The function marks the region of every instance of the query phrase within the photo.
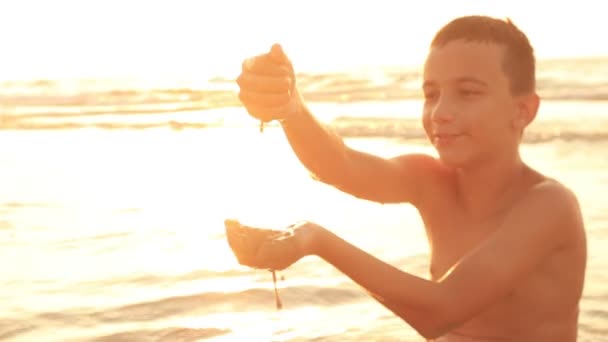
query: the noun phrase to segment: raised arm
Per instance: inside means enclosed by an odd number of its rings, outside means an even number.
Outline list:
[[[408,202],[416,205],[421,197],[421,193],[440,167],[437,160],[427,155],[416,154],[387,159],[352,149],[346,145],[341,137],[329,127],[319,122],[308,109],[296,86],[293,67],[281,48],[275,44],[269,53],[247,60],[243,65],[243,70],[238,80],[240,88],[240,99],[252,116],[265,121],[278,119],[281,123],[292,149],[305,167],[310,171],[314,178],[360,198],[382,203]]]
[[[287,120],[282,120],[282,126],[293,150],[301,162],[311,173],[314,178],[337,188],[356,197],[382,203],[395,203],[402,202],[418,204],[426,184],[437,174],[440,167],[438,161],[430,156],[422,154],[411,154],[390,158],[384,158],[351,148],[345,144],[343,140],[335,131],[319,122],[306,107],[302,106],[302,110],[297,113],[292,113]]]

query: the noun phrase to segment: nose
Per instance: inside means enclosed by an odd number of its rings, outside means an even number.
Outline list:
[[[448,123],[454,120],[454,116],[453,111],[455,106],[451,106],[447,100],[443,97],[438,100],[430,110],[430,117],[432,122],[437,123]]]

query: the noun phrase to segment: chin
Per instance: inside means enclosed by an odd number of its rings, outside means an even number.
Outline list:
[[[441,163],[450,168],[459,169],[466,168],[474,163],[472,159],[467,157],[463,155],[452,153],[443,153],[439,152],[439,159]]]

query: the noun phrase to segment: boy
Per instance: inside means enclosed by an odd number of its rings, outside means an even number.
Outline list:
[[[520,157],[519,146],[524,130],[534,119],[540,103],[535,90],[535,57],[527,37],[511,22],[483,16],[468,16],[455,19],[442,28],[432,41],[424,67],[422,90],[424,94],[422,123],[429,140],[438,151],[438,158],[422,154],[409,154],[387,159],[352,149],[334,132],[317,121],[306,106],[297,89],[293,67],[279,45],[274,45],[269,53],[246,60],[238,80],[241,101],[251,116],[264,121],[279,120],[291,146],[303,165],[319,180],[357,197],[382,203],[408,203],[416,207],[422,217],[430,244],[430,281],[401,271],[350,244],[321,226],[308,221],[296,226],[292,236],[260,244],[255,257],[246,257],[239,242],[232,241],[231,246],[242,264],[261,268],[284,269],[306,255],[315,255],[327,261],[365,289],[377,300],[430,341],[575,341],[577,337],[578,304],[583,291],[586,262],[586,238],[578,200],[567,187],[529,167]]]

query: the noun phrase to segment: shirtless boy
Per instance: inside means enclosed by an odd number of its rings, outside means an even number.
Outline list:
[[[282,270],[305,256],[314,255],[328,262],[365,289],[377,300],[430,341],[534,341],[571,342],[577,340],[577,324],[586,266],[586,238],[578,200],[568,187],[528,166],[520,157],[519,146],[524,130],[535,119],[540,100],[535,89],[535,57],[527,37],[511,22],[483,16],[468,16],[455,19],[442,28],[432,41],[424,67],[422,88],[424,95],[422,124],[430,142],[438,151],[438,158],[423,154],[407,154],[392,158],[383,158],[350,148],[335,132],[315,119],[298,92],[293,66],[279,45],[274,45],[269,52],[246,60],[238,80],[240,99],[250,115],[264,121],[279,120],[291,146],[301,162],[317,179],[358,198],[383,203],[408,203],[416,207],[423,220],[430,245],[430,280],[406,273],[382,261],[340,238],[327,229],[309,221],[297,226],[293,237],[261,245],[255,258],[239,259],[244,265]],[[238,257],[239,246],[233,246]]]

